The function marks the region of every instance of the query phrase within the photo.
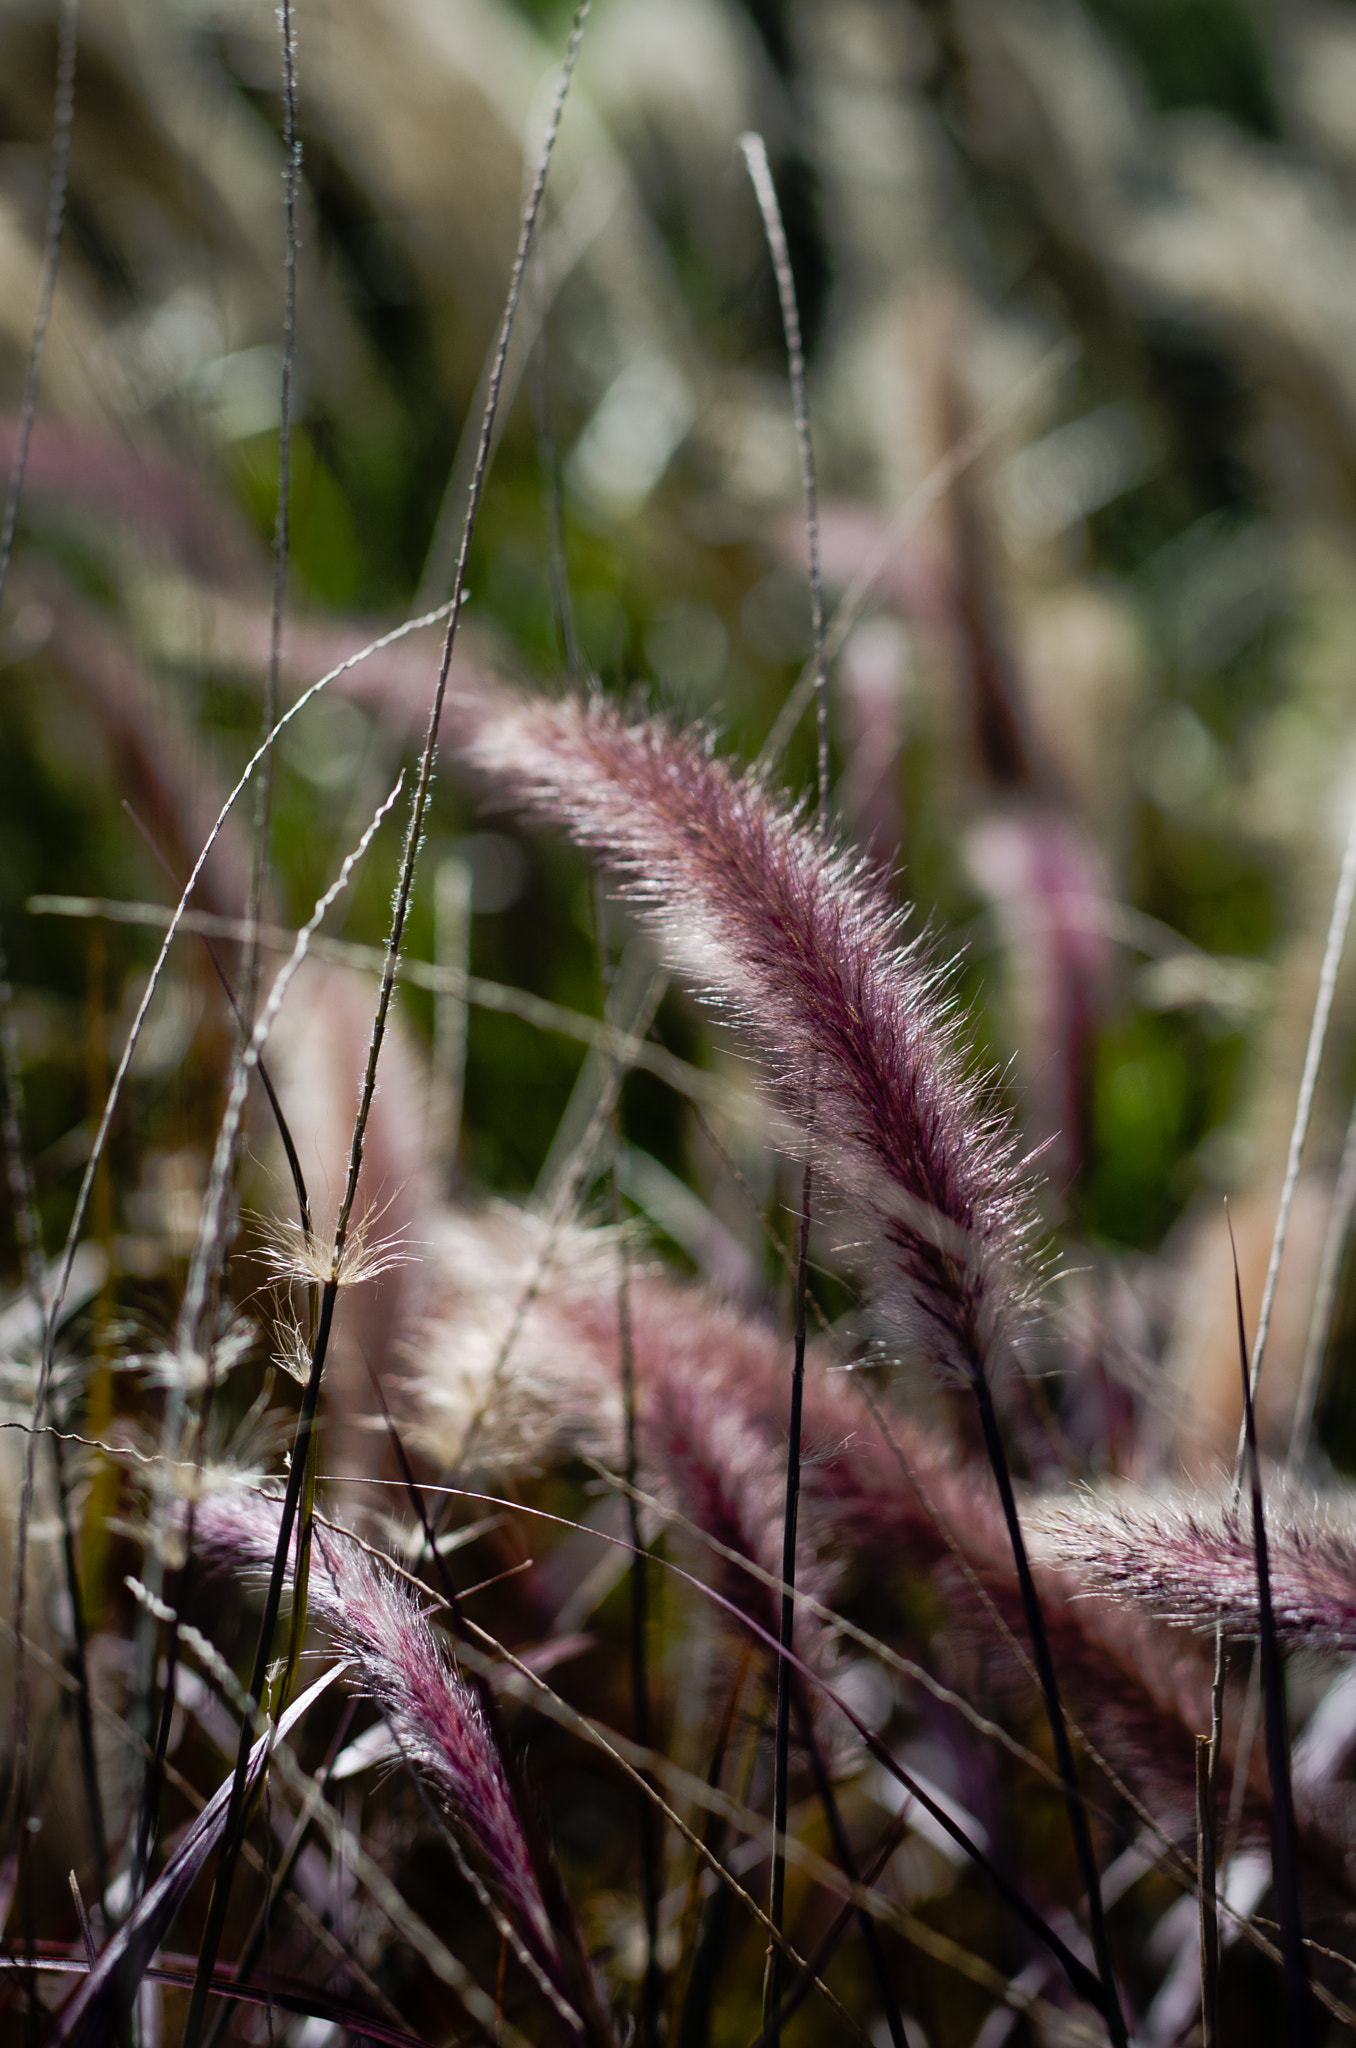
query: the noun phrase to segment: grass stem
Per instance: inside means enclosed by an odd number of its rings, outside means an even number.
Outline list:
[[[793,1683],[792,1656],[795,1626],[795,1586],[800,1485],[800,1457],[807,1320],[808,1254],[811,1219],[812,1169],[807,1159],[803,1172],[801,1214],[796,1273],[794,1349],[789,1421],[781,1575],[780,1626],[774,1747],[773,1840],[769,1917],[777,1932],[782,1932],[785,1900],[785,1839],[789,1798],[789,1749]],[[775,1946],[769,1949],[763,1995],[764,2030],[768,2032],[781,1999],[781,1950]],[[778,2038],[774,2029],[770,2037],[774,2048]]]
[[[1100,1882],[1085,1807],[1079,1785],[1044,1619],[1021,1528],[1006,1452],[998,1425],[988,1378],[980,1360],[972,1367],[972,1384],[978,1407],[985,1446],[998,1489],[1017,1573],[1026,1624],[1051,1731],[1088,1912],[1089,1932],[1105,1999],[1104,2014],[1113,2048],[1128,2048],[1128,2037],[1119,1999],[1101,1895]]]
[[[1196,1806],[1202,2003],[1202,2048],[1218,2048],[1218,2000],[1219,1944],[1215,1846],[1215,1807],[1211,1777],[1212,1741],[1209,1735],[1197,1737],[1196,1760],[1197,1802]]]

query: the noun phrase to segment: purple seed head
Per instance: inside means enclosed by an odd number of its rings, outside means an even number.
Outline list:
[[[326,1629],[338,1650],[353,1662],[363,1687],[381,1711],[403,1755],[418,1768],[439,1797],[459,1837],[472,1850],[525,1939],[542,1956],[555,1957],[556,1948],[521,1827],[490,1733],[474,1694],[457,1673],[412,1591],[343,1531],[316,1526],[308,1591],[308,1614]],[[210,1495],[199,1506],[195,1537],[205,1552],[259,1577],[270,1570],[277,1543],[280,1504],[257,1494],[234,1490]]]
[[[615,869],[646,916],[664,952],[754,1042],[770,1067],[783,1108],[812,1145],[818,1165],[873,1225],[876,1287],[890,1324],[941,1362],[982,1370],[1024,1305],[1019,1273],[1026,1222],[1025,1181],[1010,1134],[964,1057],[947,979],[920,939],[907,943],[879,875],[774,797],[762,780],[716,759],[708,742],[652,720],[629,724],[613,706],[596,698],[498,708],[486,715],[466,751],[472,764],[516,804],[559,823]]]

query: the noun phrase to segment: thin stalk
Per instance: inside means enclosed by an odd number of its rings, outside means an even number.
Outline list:
[[[291,1455],[284,1507],[249,1692],[257,1707],[262,1700],[286,1568],[293,1521],[301,1505],[304,1521],[298,1535],[293,1626],[280,1712],[295,1668],[306,1601],[305,1569],[309,1555],[309,1527],[316,1473],[315,1418],[337,1296],[343,1273],[343,1234],[337,1232],[328,1275],[320,1286],[316,1336]],[[362,858],[403,785],[403,773],[354,850],[345,859],[336,879],[317,901],[310,920],[298,932],[291,956],[277,975],[242,1058],[236,1063],[231,1091],[219,1130],[181,1323],[193,1330],[199,1312],[193,1296],[195,1273],[201,1285],[204,1248],[214,1243],[249,1078],[293,979],[304,960],[312,934]],[[197,2048],[243,1831],[251,1746],[251,1714],[245,1714],[201,1955],[203,1964],[194,1988],[184,2039],[185,2048]],[[200,1425],[194,1463],[201,1462],[204,1441]]]
[[[537,1818],[537,1811],[509,1737],[499,1697],[479,1662],[468,1661],[472,1688],[501,1763],[548,1918],[561,1943],[561,1952],[569,1967],[569,1990],[591,2038],[603,2048],[612,2048],[613,2034],[598,2003],[582,1937],[550,1846]],[[425,1547],[439,1576],[443,1601],[455,1635],[464,1646],[482,1633],[468,1622],[446,1560],[437,1543],[433,1525],[379,1377],[369,1359],[368,1376],[383,1417],[409,1499],[419,1521]]]
[[[845,1901],[803,1969],[790,1985],[773,2019],[773,2025],[779,2031],[799,2008],[832,1957],[855,1917],[868,1917],[850,1901]],[[860,1882],[868,1888],[875,1885],[911,1827],[906,1811],[892,1820]],[[765,2028],[750,2048],[768,2048],[770,2036]],[[893,2023],[891,2029],[892,2041],[895,2037]]]
[[[1307,1455],[1323,1364],[1356,1200],[1356,1108],[1348,1125],[1328,1219],[1297,1392],[1286,1463],[1287,1476],[1295,1478]]]
[[[789,1748],[793,1679],[791,1659],[794,1644],[796,1571],[804,1370],[807,1325],[808,1251],[811,1222],[811,1168],[808,1158],[804,1168],[796,1280],[794,1349],[791,1391],[781,1573],[782,1578],[774,1749],[773,1838],[769,1919],[779,1934],[784,1924],[785,1886],[785,1841],[789,1793]],[[781,1949],[774,1944],[768,1951],[763,1992],[764,2030],[769,2029],[781,1998]],[[775,2029],[772,2034],[773,2048],[778,2044]]]
[[[159,1725],[152,1754],[148,1757],[132,1867],[132,1897],[138,1899],[147,1873],[175,1703],[175,1676],[179,1646],[178,1632],[170,1630],[166,1642],[166,1674]],[[312,1223],[308,1192],[294,1140],[260,1050],[256,1065],[291,1172],[302,1229],[309,1235]],[[218,953],[208,934],[202,933],[205,949],[241,1035],[247,1035],[243,1014]],[[122,806],[177,893],[181,884],[153,834],[126,799]],[[189,1538],[174,1604],[183,1612],[188,1606],[188,1579],[191,1568],[192,1503],[189,1503]],[[257,936],[258,925],[246,922],[244,931]]]
[[[1280,1199],[1249,1370],[1249,1401],[1256,1400],[1278,1280],[1329,1020],[1356,892],[1356,813],[1353,809],[1328,928]],[[1241,1493],[1246,1453],[1247,1413],[1238,1433],[1233,1494],[1236,1505]]]
[[[749,1120],[748,1100],[707,1070],[692,1066],[661,1045],[621,1030],[614,1022],[571,1009],[519,988],[406,955],[397,966],[398,979],[438,995],[445,993],[472,1006],[515,1016],[542,1030],[556,1032],[590,1048],[597,1047],[623,1063],[646,1069],[693,1103],[719,1107]],[[95,919],[163,931],[174,920],[176,931],[205,932],[232,939],[244,935],[245,920],[194,912],[178,914],[167,906],[126,900],[40,895],[29,896],[24,907],[29,915]],[[313,957],[360,970],[380,972],[384,948],[317,936],[311,947]],[[294,932],[282,926],[263,926],[260,940],[274,950],[286,951],[293,944]],[[656,1002],[665,990],[662,978],[656,978]]]
[[[256,1069],[270,1108],[292,1180],[302,1229],[309,1235],[313,1226],[305,1178],[294,1140],[261,1052],[256,1063]],[[203,931],[200,935],[219,984],[239,1029],[244,1032],[244,1012],[234,993],[220,957],[207,932]],[[172,866],[148,827],[125,798],[122,807],[177,893],[181,886]],[[239,927],[240,935],[248,939],[252,929],[257,943],[262,936],[257,925],[244,920]]]
[[[1219,1941],[1216,1889],[1215,1810],[1210,1770],[1212,1751],[1211,1736],[1197,1736],[1196,1757],[1196,1804],[1198,1884],[1202,2002],[1202,2048],[1219,2048],[1218,2013]]]
[[[812,616],[812,632],[817,733],[817,774],[820,823],[824,824],[828,803],[829,761],[826,636],[817,503],[817,485],[806,389],[806,368],[795,284],[782,216],[764,144],[760,135],[749,131],[738,139],[756,196],[775,277],[786,346],[804,506]]]
[[[540,210],[551,159],[591,0],[579,0],[538,164],[522,220],[487,396],[454,577],[443,649],[420,760],[356,1123],[350,1153],[348,1174],[335,1231],[336,1251],[342,1250],[356,1194],[366,1128],[412,890],[437,751],[438,734],[465,589],[467,565],[486,474],[511,333],[521,293],[528,255]]]
[[[1048,1717],[1088,1912],[1089,1932],[1105,2000],[1104,2014],[1113,2048],[1128,2048],[1128,2036],[1121,2008],[1106,1926],[1098,1871],[1082,1794],[1079,1785],[1044,1619],[1021,1528],[1008,1462],[984,1365],[977,1359],[972,1366],[971,1377],[989,1461],[998,1487],[1019,1583],[1025,1620]]]
[[[794,279],[780,206],[762,138],[751,131],[740,137],[740,146],[757,201],[776,283],[785,342],[801,478],[811,603],[817,721],[817,819],[821,832],[828,828],[829,756],[825,611],[820,556],[816,471],[807,397],[804,348]],[[785,1898],[785,1836],[788,1802],[792,1675],[788,1655],[793,1645],[809,1241],[811,1226],[812,1169],[807,1155],[803,1173],[800,1232],[795,1285],[795,1333],[789,1422],[783,1536],[781,1619],[774,1749],[773,1842],[769,1916],[778,1933],[782,1930]],[[763,1999],[765,2031],[780,2002],[781,1950],[774,1944],[768,1953]],[[771,2048],[778,2047],[774,2028]]]
[[[630,1307],[629,1262],[622,1225],[621,1200],[617,1177],[617,1155],[620,1139],[615,1116],[610,1198],[613,1222],[618,1231],[618,1328],[624,1424],[624,1466],[628,1489],[625,1498],[632,1555],[630,1569],[630,1662],[634,1740],[641,1749],[650,1750],[652,1725],[648,1665],[649,1607],[649,1558],[643,1539],[636,1489],[639,1475],[634,1347]],[[658,1951],[659,1915],[661,1889],[660,1846],[652,1800],[643,1793],[638,1798],[641,1897],[646,1939],[646,1961],[641,1995],[640,2034],[642,2048],[659,2048],[662,1988]]]
[[[845,1878],[854,1886],[860,1883],[860,1872],[849,1841],[824,1755],[802,1689],[797,1685],[794,1704],[800,1738],[807,1751],[818,1797],[834,1844],[835,1856]],[[878,1985],[892,2048],[908,2048],[901,2012],[894,1993],[877,1922],[863,1906],[855,1907],[856,1920]],[[780,2021],[774,2012],[773,2027],[779,2030]]]
[[[339,1288],[337,1277],[322,1285],[315,1346],[301,1405],[281,1513],[277,1550],[269,1580],[247,1695],[256,1706],[263,1700],[294,1525],[310,1458],[321,1384]],[[183,2036],[184,2048],[194,2048],[200,2037],[229,1900],[230,1885],[240,1847],[253,1735],[252,1717],[248,1713],[241,1716],[241,1740],[233,1773],[220,1855]]]
[[[1215,1632],[1215,1657],[1211,1696],[1211,1727],[1208,1739],[1208,1757],[1204,1798],[1212,1848],[1218,1840],[1219,1780],[1223,1748],[1223,1724],[1227,1669],[1223,1626],[1219,1624]],[[1217,1986],[1220,1950],[1218,1926],[1219,1915],[1218,1868],[1216,1863],[1207,1903],[1205,1871],[1198,1869],[1198,1881],[1201,1888],[1202,1941],[1210,1940],[1212,1952],[1203,1959],[1204,1972]],[[1239,1756],[1235,1763],[1235,1783],[1240,1769],[1246,1772],[1246,1762]]]
[[[162,1792],[176,1697],[176,1677],[179,1648],[178,1632],[171,1629],[166,1632],[163,1623],[157,1623],[155,1641],[165,1635],[165,1676],[161,1694],[161,1711],[154,1742],[147,1747],[137,1830],[131,1869],[130,1895],[133,1905],[139,1903],[148,1877],[156,1817]],[[182,1575],[175,1589],[175,1604],[180,1611],[187,1611],[186,1575]]]
[[[1235,1509],[1241,1498],[1247,1450],[1248,1411],[1257,1394],[1280,1270],[1336,984],[1356,891],[1356,807],[1352,814],[1329,922],[1280,1197],[1249,1368],[1244,1373],[1247,1382],[1244,1413],[1236,1451],[1232,1495]],[[1215,1630],[1215,1665],[1212,1699],[1210,1794],[1212,1814],[1217,1814],[1225,1683],[1224,1631],[1222,1618]],[[1247,1774],[1250,1758],[1240,1755],[1234,1772]]]
[[[285,234],[283,342],[279,398],[279,473],[272,552],[269,652],[265,678],[262,731],[267,736],[276,720],[285,605],[290,563],[290,466],[293,388],[297,332],[297,202],[301,171],[301,147],[297,135],[296,49],[291,0],[280,0],[279,15],[283,61],[284,192]],[[257,783],[255,833],[247,919],[249,929],[243,951],[241,975],[241,1008],[244,1018],[239,1049],[242,1053],[252,1024],[257,991],[259,951],[257,933],[269,863],[274,756],[270,750]]]
[[[1250,1489],[1259,1604],[1259,1654],[1265,1722],[1265,1739],[1272,1796],[1273,1878],[1284,1965],[1286,2033],[1291,2048],[1311,2048],[1315,2036],[1299,1894],[1297,1840],[1285,1699],[1284,1672],[1277,1640],[1271,1590],[1262,1483],[1257,1448],[1252,1377],[1250,1373],[1240,1277],[1230,1221],[1230,1237],[1234,1258],[1234,1288],[1244,1406],[1244,1436]]]

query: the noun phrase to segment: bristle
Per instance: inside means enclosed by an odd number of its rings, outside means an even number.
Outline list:
[[[887,1418],[893,1450],[846,1373],[833,1371],[826,1347],[811,1345],[806,1385],[802,1587],[821,1600],[831,1597],[827,1559],[887,1578],[900,1571],[930,1582],[945,1598],[953,1618],[981,1643],[991,1675],[1019,1673],[1010,1644],[996,1646],[994,1617],[1020,1635],[1021,1607],[1008,1541],[987,1471],[959,1456],[951,1444],[895,1412]],[[641,1270],[633,1274],[630,1299],[643,1486],[701,1529],[773,1575],[779,1574],[780,1457],[784,1449],[786,1342],[779,1330],[741,1314],[702,1289]],[[1071,1697],[1101,1747],[1177,1816],[1194,1811],[1194,1730],[1209,1701],[1209,1671],[1193,1643],[1171,1638],[1101,1599],[1073,1598],[1068,1577],[1047,1568],[1039,1575],[1048,1628]],[[571,1230],[526,1316],[490,1424],[477,1439],[477,1455],[490,1470],[517,1459],[530,1444],[539,1456],[592,1455],[617,1470],[622,1462],[615,1297],[591,1278],[615,1248],[610,1232]],[[440,1315],[426,1325],[405,1396],[417,1404],[419,1439],[434,1456],[455,1459],[461,1415],[476,1406],[496,1347],[488,1316],[515,1298],[513,1279],[535,1261],[542,1227],[537,1219],[500,1204],[485,1215],[451,1214],[434,1244],[440,1269]],[[768,1628],[770,1592],[733,1567],[719,1589]],[[813,1664],[829,1657],[828,1631],[802,1611],[798,1649]],[[918,1484],[903,1476],[898,1449]]]
[[[881,1308],[894,1329],[940,1362],[968,1367],[992,1360],[1022,1308],[1021,1251],[1025,1228],[1024,1180],[1008,1130],[966,1062],[944,973],[919,939],[907,944],[877,871],[807,825],[753,774],[741,775],[715,757],[709,745],[656,720],[628,724],[609,703],[573,700],[487,713],[467,756],[503,795],[560,824],[613,867],[650,922],[668,959],[729,1015],[765,1056],[788,1117],[808,1135],[820,1168],[871,1219],[879,1245],[873,1277]]]
[[[1253,1640],[1258,1634],[1258,1595],[1252,1536],[1246,1515],[1226,1498],[1159,1500],[1092,1495],[1047,1509],[1039,1519],[1042,1553],[1083,1587],[1171,1622],[1208,1632],[1220,1621],[1231,1638]],[[1277,1636],[1288,1647],[1347,1653],[1356,1650],[1356,1515],[1350,1502],[1288,1502],[1280,1496],[1269,1529],[1270,1575]]]
[[[309,1585],[309,1609],[357,1669],[363,1687],[381,1709],[403,1754],[416,1765],[444,1803],[451,1823],[482,1864],[501,1899],[534,1951],[544,1958],[556,1958],[556,1943],[535,1879],[523,1833],[478,1703],[455,1671],[412,1593],[345,1533],[326,1527],[318,1536]],[[258,1494],[238,1491],[212,1496],[199,1507],[196,1532],[202,1551],[257,1574],[269,1571],[278,1539],[278,1504]]]

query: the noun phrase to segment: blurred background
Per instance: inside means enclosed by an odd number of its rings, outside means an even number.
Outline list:
[[[830,605],[840,603],[831,718],[836,799],[846,825],[962,959],[979,1033],[1044,1155],[1047,1212],[1088,1342],[1191,1383],[1205,1457],[1231,1435],[1232,1366],[1192,1324],[1202,1270],[1224,1285],[1218,1196],[1231,1194],[1247,1267],[1263,1261],[1353,779],[1350,659],[1356,495],[1356,9],[1294,0],[989,0],[987,5],[601,0],[588,27],[509,370],[509,399],[471,563],[464,663],[551,686],[570,668],[712,726],[745,753],[763,744],[810,647],[804,537],[776,294],[735,138],[764,133],[785,212],[807,345]],[[174,892],[124,801],[180,875],[259,728],[277,486],[284,255],[281,48],[272,9],[248,0],[83,0],[67,226],[1,640],[0,905],[43,1210],[54,1240],[68,1215],[93,1116],[155,942],[145,929],[33,913],[35,895],[166,901]],[[375,632],[447,594],[492,334],[568,17],[559,7],[424,0],[315,0],[295,12],[302,168],[284,700]],[[189,1243],[221,1094],[227,1022],[206,959],[182,947],[141,1055],[96,1209],[115,1296],[154,1316]],[[437,873],[454,908],[468,888],[471,971],[595,1013],[600,1000],[594,891],[581,863],[471,809],[443,774],[410,946],[433,959]],[[272,912],[303,917],[427,703],[437,642],[427,634],[347,678],[280,749]],[[10,457],[42,259],[57,36],[51,6],[0,9],[0,462]],[[583,1050],[567,1037],[473,1007],[455,1157],[444,1117],[435,1169],[447,1184],[520,1195],[538,1182]],[[681,1102],[642,1075],[628,1083],[632,1200],[681,1256],[765,1261],[746,1211],[707,1220],[719,1177]],[[1351,1083],[1351,1006],[1343,985],[1270,1382],[1287,1409]],[[348,938],[381,936],[391,847],[337,913]],[[243,831],[210,864],[202,908],[239,915],[249,860]],[[694,1010],[670,998],[658,1029],[699,1065],[715,1056]],[[1356,1406],[1334,1392],[1324,1417],[1337,1456],[1356,1455]],[[434,1041],[433,999],[407,1001],[412,1046]],[[812,765],[805,721],[783,757],[796,787]]]
[[[977,1034],[1042,1156],[1062,1332],[1104,1390],[1079,1428],[1106,1462],[1145,1457],[1136,1404],[1155,1385],[1153,1452],[1203,1470],[1233,1441],[1235,1365],[1215,1312],[1228,1282],[1220,1197],[1229,1194],[1255,1309],[1339,854],[1356,788],[1350,714],[1356,499],[1356,9],[1291,0],[1004,0],[799,6],[712,0],[601,0],[589,23],[509,364],[502,429],[471,559],[462,669],[553,687],[569,672],[710,725],[745,755],[772,739],[793,788],[811,774],[810,721],[776,723],[810,648],[806,552],[777,300],[736,137],[763,132],[784,208],[806,341],[833,635],[832,771],[843,824],[959,959]],[[101,1098],[156,945],[154,931],[45,899],[167,903],[257,733],[268,652],[285,304],[281,47],[273,10],[248,0],[83,0],[62,259],[1,631],[0,907],[39,1194],[49,1242],[63,1233]],[[542,134],[568,13],[501,0],[315,0],[295,12],[301,170],[283,702],[377,632],[445,597],[525,180]],[[473,808],[450,766],[440,778],[409,950],[567,1007],[574,1031],[406,991],[406,1125],[392,1134],[388,1184],[522,1196],[549,1183],[614,930],[581,861]],[[187,941],[175,952],[94,1197],[103,1311],[153,1329],[172,1315],[221,1102],[230,1023],[207,957]],[[344,677],[279,747],[270,916],[303,918],[424,718],[438,641],[430,630]],[[643,1072],[627,1081],[625,1199],[672,1255],[751,1298],[781,1285],[756,1223],[685,1098]],[[0,8],[0,463],[10,464],[42,261],[58,25],[51,6]],[[1353,1076],[1352,1003],[1342,982],[1278,1309],[1268,1423],[1277,1442],[1290,1414]],[[330,924],[341,939],[379,941],[396,851],[389,831]],[[208,863],[199,907],[239,916],[250,863],[244,822]],[[729,1059],[685,998],[667,998],[656,1033],[698,1068]],[[1339,1463],[1356,1463],[1356,1402],[1329,1373],[1321,1433]],[[342,1126],[365,1030],[362,999],[331,1032]],[[736,1118],[722,1133],[765,1198],[781,1195],[767,1141]],[[317,1045],[296,1049],[277,1057],[316,1081]]]
[[[508,363],[501,429],[472,554],[458,680],[497,676],[549,690],[583,677],[711,729],[744,757],[771,743],[790,788],[811,786],[812,722],[780,719],[811,648],[805,535],[777,296],[736,138],[762,132],[785,214],[807,350],[831,625],[831,768],[842,825],[958,963],[976,1040],[1041,1156],[1052,1279],[1044,1353],[1069,1455],[1089,1470],[1210,1474],[1232,1455],[1239,1404],[1221,1197],[1231,1198],[1250,1319],[1256,1313],[1333,892],[1356,793],[1356,16],[1349,0],[595,0]],[[56,294],[0,631],[0,914],[30,1149],[48,1250],[58,1246],[167,905],[258,735],[268,659],[283,357],[285,155],[279,24],[266,0],[80,0],[69,193]],[[512,0],[303,0],[294,12],[301,166],[282,699],[449,590],[495,329],[570,11]],[[405,1220],[450,1197],[550,1202],[589,1096],[587,1042],[629,927],[573,853],[476,807],[449,760],[441,768],[407,949],[412,961],[474,976],[471,1005],[407,984],[374,1136],[373,1184]],[[208,956],[189,936],[175,948],[95,1185],[72,1342],[129,1372],[94,1374],[83,1411],[94,1434],[145,1397],[135,1369],[172,1330],[226,1084],[233,1026]],[[626,1079],[617,1175],[623,1210],[672,1261],[759,1312],[785,1302],[785,1278],[749,1194],[784,1220],[797,1188],[759,1123],[748,1069],[685,995],[669,992],[654,1023],[655,1059]],[[433,627],[343,676],[280,743],[267,918],[295,928],[357,837],[427,713],[440,643]],[[1351,972],[1340,979],[1264,1382],[1267,1443],[1284,1451],[1306,1350],[1322,1366],[1321,1457],[1356,1470],[1356,1295],[1310,1328],[1356,1070]],[[309,1169],[332,1196],[368,1031],[372,963],[342,948],[382,942],[398,848],[392,824],[325,926],[334,943],[277,1033],[276,1066]],[[52,5],[0,3],[0,474],[12,463],[44,249],[58,29]],[[248,898],[248,816],[209,861],[197,906],[229,922]],[[360,1327],[367,1358],[394,1371],[421,1283],[391,1281]],[[249,1208],[282,1207],[286,1182],[262,1120],[243,1174]],[[335,1416],[334,1469],[367,1454]],[[0,1241],[6,1284],[20,1283],[12,1215]],[[830,1311],[852,1316],[851,1287],[827,1274]]]

